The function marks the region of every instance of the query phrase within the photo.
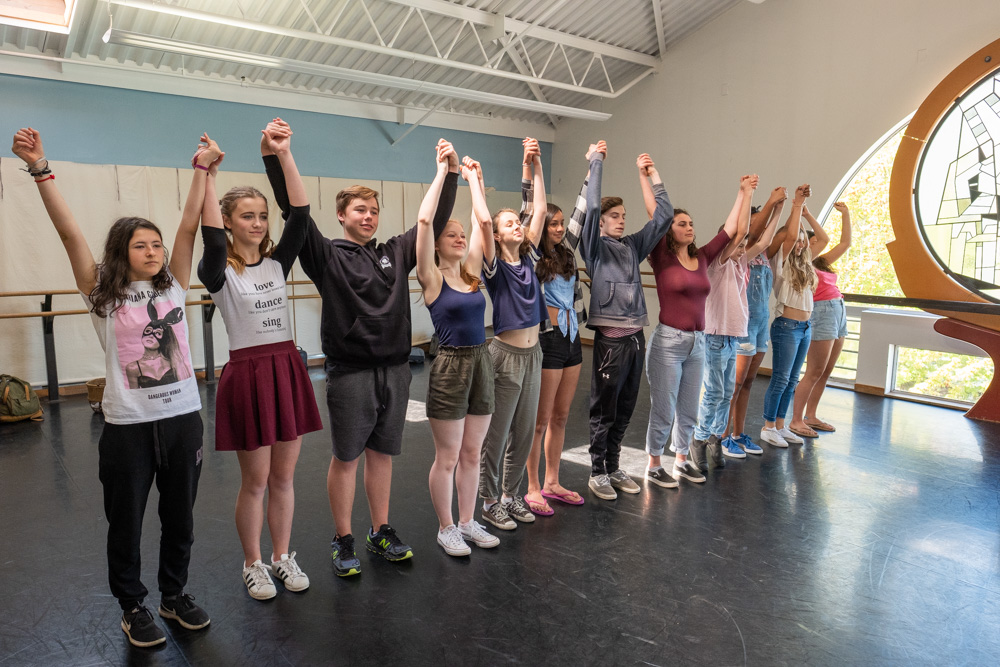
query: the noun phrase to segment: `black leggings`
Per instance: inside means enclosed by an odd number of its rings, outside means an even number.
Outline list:
[[[163,597],[181,594],[186,584],[193,536],[193,510],[201,468],[203,425],[199,411],[156,421],[127,425],[105,424],[99,443],[99,475],[103,486],[105,514],[108,521],[107,553],[110,589],[125,611],[143,602],[148,591],[141,581],[140,543],[143,519],[150,490],[155,479],[160,496],[158,509],[161,525],[158,586]]]

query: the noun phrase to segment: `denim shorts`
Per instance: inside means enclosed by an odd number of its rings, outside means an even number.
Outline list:
[[[768,308],[766,303],[763,308],[758,308],[756,312],[751,312],[748,321],[748,335],[737,339],[737,354],[743,356],[753,356],[758,353],[766,353],[768,344],[770,325]]]
[[[833,340],[846,337],[848,333],[845,306],[842,297],[837,299],[818,301],[814,302],[814,308],[810,320],[811,325],[813,329],[812,340],[817,341]]]
[[[580,334],[578,332],[575,341],[570,341],[568,335],[565,335],[556,327],[551,330],[540,334],[539,341],[543,355],[542,364],[542,369],[559,370],[582,364],[583,359]]]

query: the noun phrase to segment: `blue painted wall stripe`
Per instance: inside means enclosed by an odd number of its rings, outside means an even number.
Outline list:
[[[260,131],[275,115],[287,120],[295,132],[293,144],[297,164],[303,175],[425,183],[433,179],[433,148],[442,135],[453,143],[460,156],[469,155],[482,162],[488,185],[503,191],[520,191],[522,147],[519,139],[433,127],[418,127],[394,148],[390,143],[410,127],[382,121],[115,88],[0,74],[0,108],[5,142],[20,127],[30,125],[42,132],[46,150],[53,159],[85,163],[174,167],[188,164],[202,130],[207,132],[226,150],[226,167],[231,171],[262,172],[258,146]],[[543,165],[549,191],[552,143],[542,141]]]

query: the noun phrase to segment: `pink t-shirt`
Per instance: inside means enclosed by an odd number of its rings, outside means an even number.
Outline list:
[[[650,263],[654,271],[658,298],[660,306],[659,321],[666,326],[685,331],[703,331],[705,327],[705,304],[711,288],[707,272],[708,266],[713,263],[731,239],[723,229],[710,242],[698,249],[698,268],[692,271],[687,269],[681,264],[676,255],[668,251],[665,237],[656,245],[650,256]]]
[[[836,284],[837,278],[837,274],[833,272],[828,272],[817,269],[815,273],[817,277],[817,286],[814,293],[813,301],[822,301],[843,298]]]
[[[726,336],[747,336],[749,314],[746,292],[747,287],[746,274],[749,266],[745,253],[739,260],[713,261],[706,271],[712,288],[706,302],[705,315],[705,333]]]

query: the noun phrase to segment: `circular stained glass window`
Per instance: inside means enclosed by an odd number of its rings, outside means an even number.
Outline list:
[[[1000,302],[1000,231],[998,227],[1000,200],[1000,180],[997,163],[1000,140],[1000,67],[979,81],[962,96],[943,117],[929,139],[922,155],[916,178],[915,200],[918,224],[926,244],[945,271],[966,288],[992,301]]]

